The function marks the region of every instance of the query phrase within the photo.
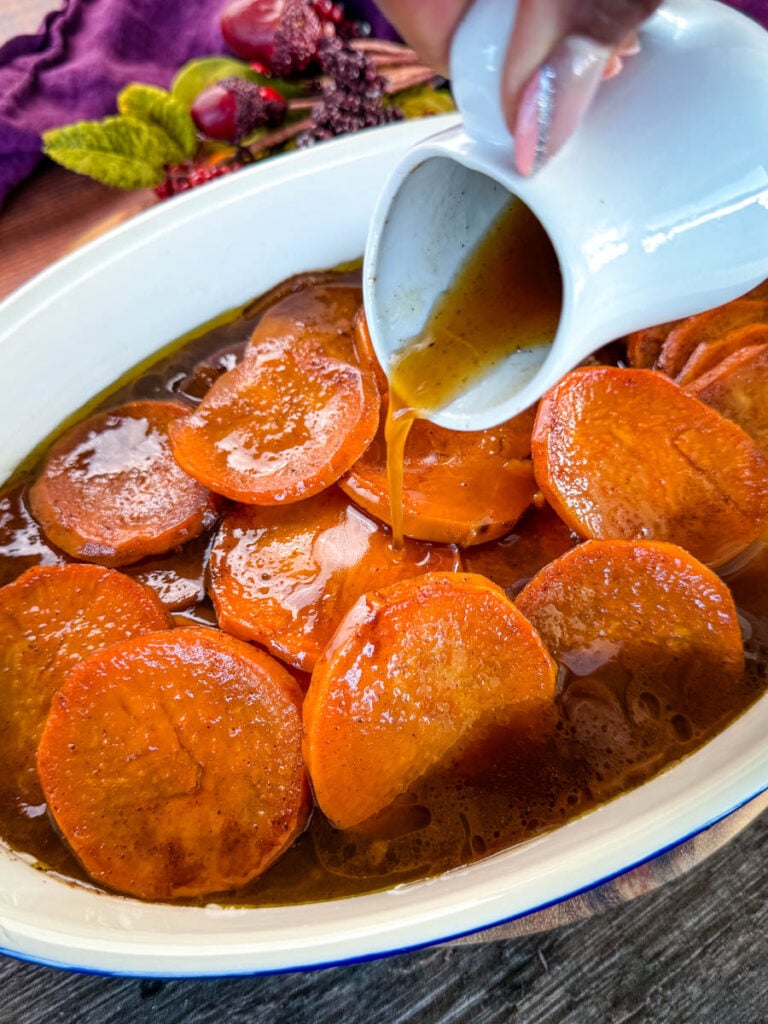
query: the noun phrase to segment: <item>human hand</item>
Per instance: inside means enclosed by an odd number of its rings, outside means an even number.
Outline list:
[[[635,28],[658,7],[660,0],[518,0],[517,16],[505,59],[501,100],[505,118],[515,141],[515,163],[521,174],[531,175],[557,152],[573,132],[589,106],[603,77],[610,77],[621,68],[621,58],[638,51]],[[472,0],[379,0],[379,6],[422,59],[441,73],[447,74],[452,35]]]

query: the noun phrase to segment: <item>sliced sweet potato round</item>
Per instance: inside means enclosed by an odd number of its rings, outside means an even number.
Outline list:
[[[650,758],[659,762],[714,728],[745,702],[740,688],[744,669],[744,652],[736,609],[728,587],[713,573],[680,547],[658,541],[589,541],[568,552],[540,571],[517,597],[517,606],[536,628],[553,656],[571,672],[560,699],[590,757],[603,758],[614,773],[636,769]]]
[[[403,530],[406,536],[417,539],[468,546],[496,538],[509,531],[532,501],[536,487],[530,460],[530,436],[535,410],[528,411],[496,427],[474,432],[451,431],[424,420],[414,420],[406,441],[403,468]],[[340,480],[340,486],[353,501],[382,521],[392,525],[387,469],[386,443],[383,423],[374,441],[345,477]]]
[[[0,789],[19,810],[44,803],[35,768],[35,751],[53,695],[76,664],[96,651],[128,638],[171,627],[171,618],[151,589],[115,571],[84,564],[68,564],[30,569],[12,583],[0,589],[0,746],[3,752],[3,770]]]
[[[171,439],[175,457],[184,470],[217,493],[246,504],[277,505],[307,498],[329,486],[361,456],[375,434],[379,418],[380,398],[373,371],[332,356],[309,344],[295,346],[290,336],[254,347],[243,363],[221,376],[192,415],[171,428]]]
[[[376,355],[370,333],[364,308],[361,306],[356,314],[354,322],[355,342],[359,358],[368,361],[373,368],[381,395],[386,399],[389,392],[389,380]]]
[[[134,401],[110,411],[99,413],[70,428],[50,449],[42,469],[29,492],[30,508],[49,539],[73,557],[112,567],[127,564],[149,556],[162,554],[198,535],[214,523],[218,509],[213,495],[181,469],[172,455],[168,434],[169,428],[184,422],[190,410],[174,401]]]
[[[693,382],[686,390],[703,402],[717,410],[721,415],[742,427],[754,440],[764,453],[768,456],[768,344],[761,344],[743,349],[729,356],[713,369]]]
[[[323,658],[316,665],[304,706],[304,754],[317,802],[328,818],[339,828],[352,828],[382,810],[474,730],[513,721],[517,710],[554,699],[556,668],[537,634],[500,589],[482,577],[469,574],[431,573],[362,597],[344,619]]]
[[[768,460],[743,430],[685,392],[659,372],[647,370],[626,370],[610,367],[588,367],[571,372],[542,399],[533,434],[533,458],[536,477],[544,495],[561,518],[581,537],[596,539],[659,539],[679,544],[707,564],[720,565],[748,546],[757,537],[768,519]]]
[[[768,324],[751,324],[730,332],[720,339],[700,344],[694,350],[675,381],[682,386],[686,386],[718,365],[722,360],[746,347],[768,343]]]
[[[292,676],[267,654],[217,631],[192,628],[157,633],[116,645],[79,664],[55,697],[38,748],[38,769],[49,808],[63,836],[92,878],[118,891],[150,900],[190,897],[234,889],[260,874],[290,845],[307,822],[308,790],[301,755],[301,695]]]
[[[749,291],[743,298],[748,299],[763,300],[768,301],[768,279],[767,279]]]
[[[311,356],[321,352],[325,357],[362,367],[368,359],[368,353],[364,353],[364,359],[360,359],[355,335],[354,322],[363,296],[359,285],[327,282],[310,283],[304,287],[284,297],[265,312],[253,332],[245,354],[246,359],[274,343],[288,343],[292,349],[305,349]]]
[[[335,486],[303,502],[279,509],[237,506],[223,518],[209,560],[209,588],[221,628],[233,635],[264,644],[272,653],[304,671],[311,671],[345,613],[367,591],[378,590],[399,580],[437,570],[450,571],[459,568],[456,549],[407,540],[401,550],[393,550],[390,532],[355,506]]]
[[[244,308],[243,313],[244,318],[252,318],[267,313],[290,295],[320,286],[353,286],[361,294],[361,288],[356,279],[356,274],[355,270],[343,271],[327,270],[304,272],[294,275],[280,282],[265,293],[255,299]]]
[[[630,365],[635,368],[653,368],[661,352],[663,345],[671,331],[680,325],[682,321],[676,320],[630,333],[627,337],[627,357]]]
[[[669,333],[661,349],[655,368],[674,378],[680,374],[687,361],[698,346],[720,339],[733,330],[753,323],[768,323],[768,301],[753,299],[740,299],[690,317]]]

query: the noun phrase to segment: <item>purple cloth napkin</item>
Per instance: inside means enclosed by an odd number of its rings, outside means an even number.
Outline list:
[[[28,176],[40,157],[40,133],[46,129],[84,119],[99,118],[115,111],[115,96],[127,82],[138,81],[167,86],[179,66],[193,57],[224,52],[218,18],[227,0],[95,0],[67,0],[63,10],[48,14],[37,34],[18,37],[0,47],[0,206],[13,186]],[[394,38],[394,32],[370,0],[348,0],[347,14],[370,21],[375,35]],[[731,0],[731,4],[768,27],[768,0]]]
[[[48,128],[116,112],[115,96],[128,81],[140,81],[167,87],[176,69],[191,57],[222,52],[223,44],[217,20],[223,0],[186,0],[181,4],[165,0],[68,0],[63,10],[48,14],[37,34],[14,38],[0,48],[0,204],[14,185],[30,173],[40,157],[40,133]]]
[[[167,87],[178,67],[193,57],[225,52],[218,19],[227,0],[103,0],[67,0],[63,10],[48,14],[37,34],[17,37],[0,47],[0,206],[13,186],[28,176],[40,158],[40,133],[52,127],[115,113],[115,95],[131,80]],[[393,30],[369,0],[347,4],[349,15],[370,21],[376,36],[394,38]]]

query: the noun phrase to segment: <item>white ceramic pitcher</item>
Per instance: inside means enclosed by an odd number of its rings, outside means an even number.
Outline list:
[[[448,287],[465,257],[484,235],[513,193],[528,205],[548,233],[558,256],[564,293],[558,329],[552,345],[518,353],[430,417],[440,425],[465,431],[497,424],[530,405],[564,373],[602,345],[633,330],[691,314],[735,298],[768,277],[768,32],[715,0],[668,0],[641,29],[642,52],[628,61],[619,77],[605,83],[575,136],[553,160],[531,179],[514,171],[511,139],[499,106],[501,67],[516,8],[513,0],[476,0],[456,34],[451,52],[452,83],[465,125],[439,134],[410,150],[386,185],[373,219],[365,256],[364,291],[373,344],[384,368],[406,340],[420,332],[436,298]]]

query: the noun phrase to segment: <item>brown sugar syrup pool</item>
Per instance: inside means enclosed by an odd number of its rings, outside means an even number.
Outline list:
[[[606,704],[599,678],[602,665],[594,666],[595,691],[585,696],[585,680],[579,680],[580,725],[573,727],[569,697],[574,679],[562,668],[556,710],[534,712],[512,730],[492,727],[470,738],[447,763],[423,778],[389,809],[357,831],[339,832],[316,810],[306,832],[264,876],[218,901],[243,906],[267,906],[322,900],[367,892],[434,874],[509,847],[552,828],[642,782],[701,745],[764,692],[768,659],[768,551],[762,548],[728,579],[741,615],[747,650],[747,669],[731,707],[705,730],[696,730],[683,714],[668,715],[647,696],[658,727],[633,738],[627,709],[614,702]],[[358,283],[358,272],[338,272],[293,278],[258,301],[166,349],[153,364],[127,376],[87,413],[136,399],[172,398],[196,405],[216,378],[238,360],[261,313],[287,293],[305,283]],[[530,576],[554,556],[552,536],[561,551],[574,541],[548,510],[532,507],[508,538],[464,551],[467,571],[488,571],[514,597]],[[70,560],[43,539],[26,508],[26,490],[40,460],[39,449],[0,493],[0,586],[10,582],[30,566]],[[11,847],[32,856],[40,866],[71,880],[89,880],[56,834],[44,807],[22,807],[0,780],[0,834]],[[192,603],[176,619],[215,626],[214,612],[202,589],[202,566],[209,537],[194,541],[169,556],[121,569],[155,586],[179,587]],[[716,704],[717,679],[712,680],[696,694],[696,717],[711,690]],[[62,425],[62,429],[86,415],[82,410]],[[617,711],[628,719],[616,730]],[[615,685],[616,665],[608,666]]]

